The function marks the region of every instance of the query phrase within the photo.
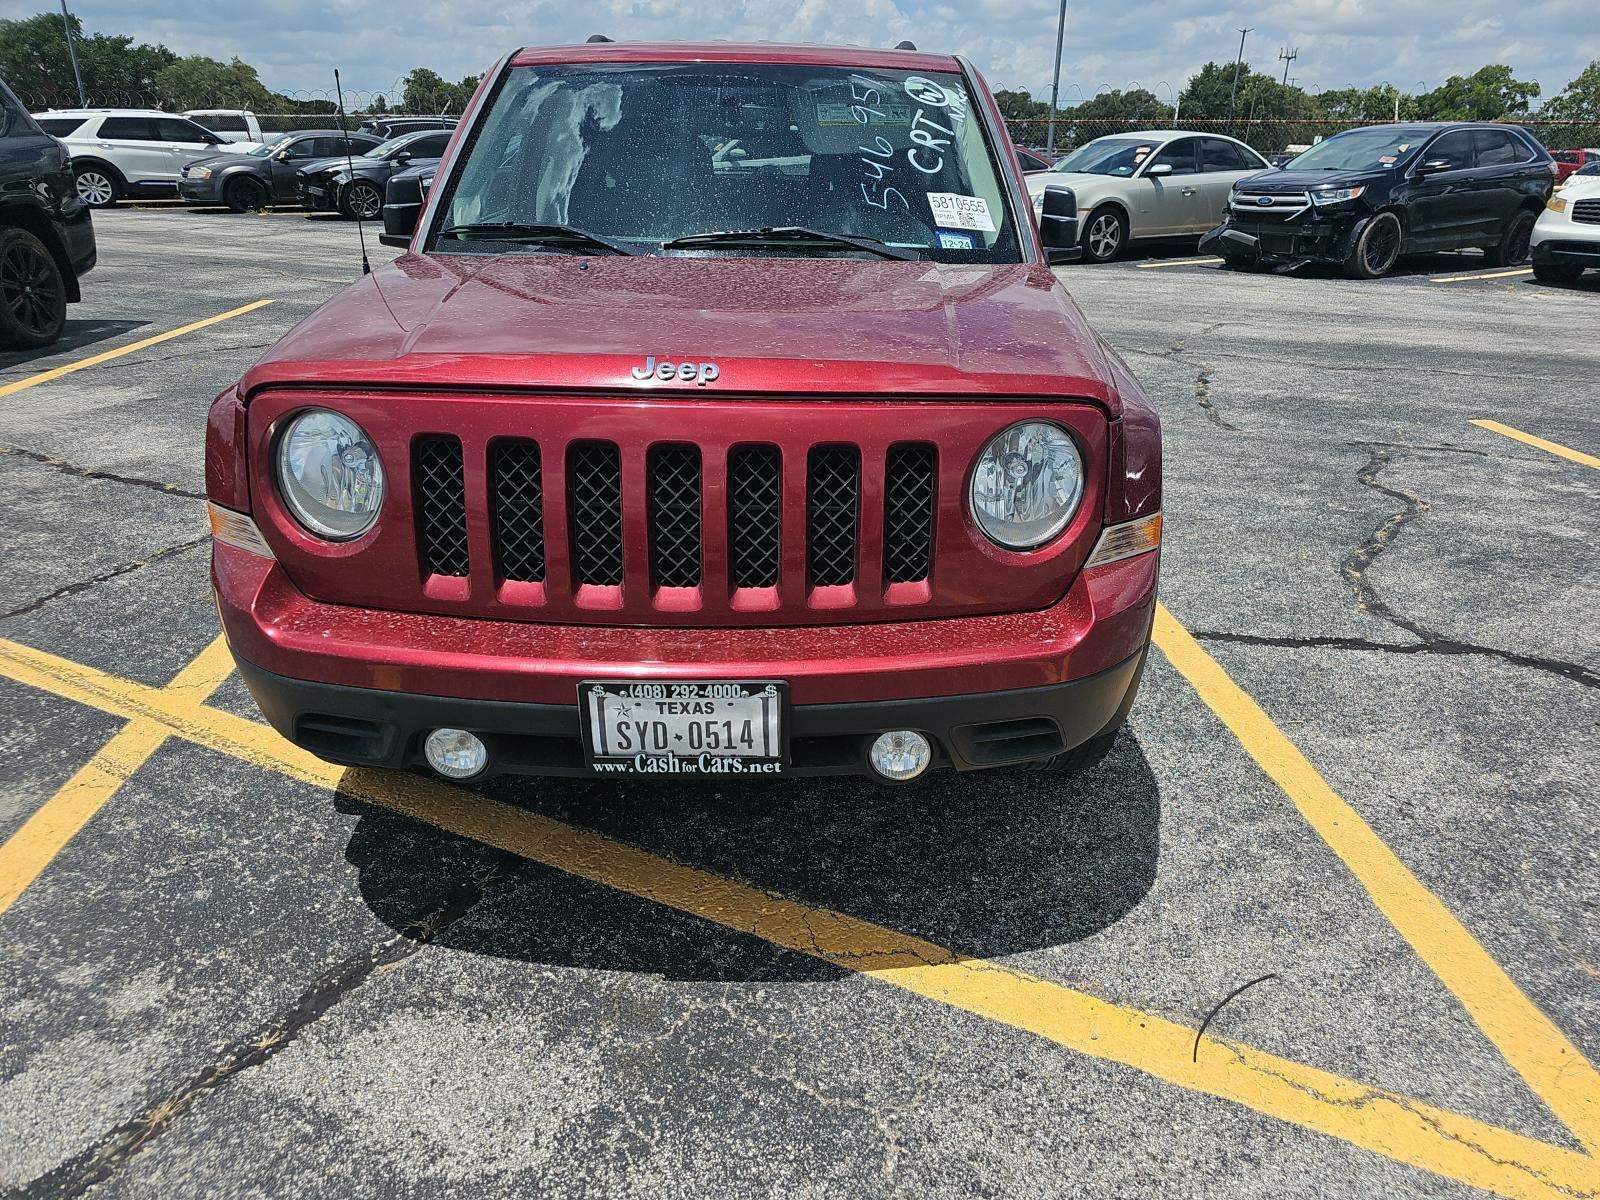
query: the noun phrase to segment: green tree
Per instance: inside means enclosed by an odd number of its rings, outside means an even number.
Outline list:
[[[60,14],[46,11],[29,18],[0,21],[0,74],[27,105],[33,108],[77,106],[79,100]],[[81,23],[74,17],[72,23],[85,90],[90,103],[104,105],[154,104],[159,97],[154,77],[178,57],[161,45],[135,44],[132,38],[105,34],[83,36]]]
[[[1408,99],[1390,84],[1383,84],[1367,88],[1351,88],[1326,90],[1317,95],[1316,100],[1325,118],[1336,121],[1360,121],[1375,122],[1394,120],[1396,112],[1396,101],[1400,99],[1403,113]]]
[[[1128,127],[1160,126],[1169,123],[1172,115],[1171,106],[1162,103],[1156,95],[1146,89],[1136,88],[1128,91],[1112,90],[1102,92],[1070,110],[1070,118],[1076,123],[1120,123]]]
[[[227,65],[205,56],[196,55],[179,59],[157,72],[154,81],[157,92],[164,105],[175,109],[208,108],[239,108],[267,111],[274,107],[274,97],[261,82],[255,68],[234,57]]]
[[[1539,112],[1540,118],[1571,121],[1600,121],[1600,58],[1592,62],[1557,95],[1544,105]]]
[[[1035,99],[1025,91],[1002,89],[994,92],[994,98],[1003,118],[1008,121],[1030,121],[1047,118],[1049,110],[1047,103]]]
[[[481,76],[470,76],[453,85],[429,68],[415,68],[405,77],[402,104],[404,111],[421,114],[458,113],[462,111],[480,82]]]
[[[1428,120],[1498,120],[1508,116],[1527,114],[1531,100],[1540,95],[1538,82],[1515,80],[1511,66],[1491,63],[1469,76],[1450,76],[1441,87],[1415,97],[1415,115]]]

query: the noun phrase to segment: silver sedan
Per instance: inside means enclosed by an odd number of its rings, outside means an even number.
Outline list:
[[[1119,257],[1134,240],[1197,237],[1221,223],[1233,182],[1271,167],[1264,158],[1247,144],[1230,137],[1173,130],[1151,130],[1109,135],[1087,143],[1058,161],[1050,171],[1027,176],[1027,185],[1037,213],[1047,186],[1068,186],[1076,193],[1081,241],[1086,261],[1105,262]]]

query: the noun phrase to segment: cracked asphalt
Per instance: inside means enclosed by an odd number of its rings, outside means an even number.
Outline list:
[[[176,738],[142,764],[0,919],[0,1197],[987,1196],[1466,1197],[1471,1187],[722,926],[623,891]],[[1563,290],[1520,279],[1434,284],[1477,263],[1442,257],[1388,281],[1225,273],[1207,264],[1062,268],[1061,278],[1160,407],[1166,434],[1165,604],[1588,1059],[1600,1057],[1600,843],[1595,812],[1600,686],[1600,473],[1469,424],[1488,417],[1591,455],[1600,449],[1598,275]],[[850,780],[699,786],[557,781],[495,783],[491,797],[721,876],[1196,1028],[1239,986],[1272,974],[1216,1011],[1209,1032],[1565,1148],[1576,1144],[1187,681],[1155,652],[1126,734],[1105,763],[1077,781],[993,773],[890,792]],[[268,297],[271,306],[0,399],[0,636],[153,687],[165,686],[216,634],[205,571],[201,437],[206,404],[258,353],[359,271],[352,226],[297,214],[245,217],[153,207],[97,215],[101,258],[62,345],[44,356],[0,355],[0,385]],[[0,842],[20,828],[120,727],[112,717],[0,675]],[[251,717],[249,696],[231,679],[211,703]]]

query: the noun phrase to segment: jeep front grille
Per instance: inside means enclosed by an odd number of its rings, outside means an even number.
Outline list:
[[[502,579],[520,582],[541,582],[545,579],[544,508],[542,472],[539,446],[524,439],[494,443],[490,457],[491,516],[497,572]]]
[[[891,583],[917,582],[930,574],[936,497],[936,463],[934,446],[924,443],[903,443],[891,447],[887,456],[885,476],[884,557],[886,580]]]
[[[781,455],[776,445],[738,446],[729,455],[727,476],[730,582],[734,588],[770,588],[776,585],[779,578],[782,517]]]
[[[623,581],[622,473],[618,446],[607,442],[581,442],[571,446],[567,467],[567,504],[573,577],[579,585],[618,586]]]
[[[427,573],[444,576],[467,576],[469,566],[463,453],[460,441],[454,437],[430,436],[417,440],[414,453],[414,485],[421,559]]]
[[[859,455],[854,446],[833,445],[814,448],[809,457],[807,494],[808,498],[808,577],[813,587],[846,585],[855,581],[858,537],[859,495]]]
[[[655,587],[697,587],[701,581],[702,563],[702,508],[700,451],[694,445],[666,444],[651,447],[648,458],[649,516],[649,537],[652,581]]]

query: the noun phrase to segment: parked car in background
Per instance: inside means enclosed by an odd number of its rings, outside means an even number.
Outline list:
[[[1016,153],[1025,175],[1030,175],[1050,170],[1054,160],[1039,152],[1017,147]]]
[[[458,123],[458,118],[450,117],[368,117],[359,127],[359,132],[387,140],[403,134],[423,130],[454,129]]]
[[[1558,170],[1558,182],[1563,182],[1572,175],[1578,172],[1590,164],[1600,163],[1600,149],[1589,148],[1585,149],[1555,150],[1550,152]]]
[[[215,133],[229,143],[246,142],[258,145],[273,140],[273,134],[264,135],[256,115],[248,110],[228,109],[208,109],[204,110],[185,110],[183,115]]]
[[[350,218],[375,219],[381,214],[386,182],[395,172],[425,161],[438,161],[453,135],[453,130],[430,129],[406,133],[382,143],[364,155],[348,160],[343,156],[313,161],[299,171],[299,192],[302,206],[311,211],[337,211]]]
[[[405,234],[405,240],[409,242],[409,232],[414,229],[439,165],[438,160],[427,160],[397,172],[390,177],[386,185],[382,214],[385,235]]]
[[[1552,196],[1531,232],[1531,249],[1534,274],[1542,282],[1573,283],[1587,270],[1600,270],[1600,169],[1592,174],[1574,174],[1559,194]],[[1599,160],[1592,165],[1600,168]]]
[[[72,157],[79,195],[93,208],[109,207],[125,196],[176,194],[181,168],[190,160],[223,149],[242,152],[250,147],[228,142],[188,118],[155,110],[98,109],[94,110],[53,110],[33,115],[44,131],[64,141]]]
[[[1225,220],[1202,240],[1201,249],[1219,254],[1233,267],[1321,262],[1338,264],[1350,278],[1374,278],[1388,273],[1403,254],[1483,248],[1489,265],[1508,265],[1526,258],[1535,221],[1552,192],[1556,169],[1550,155],[1530,133],[1515,125],[1472,123],[1405,123],[1349,129],[1310,148],[1281,170],[1240,181],[1233,191]]]
[[[56,341],[63,331],[67,304],[80,301],[79,279],[96,265],[96,247],[89,207],[79,196],[68,151],[57,139],[40,128],[4,82],[0,80],[0,347],[37,350]]]
[[[1133,241],[1197,237],[1214,227],[1222,216],[1231,187],[1238,179],[1269,168],[1265,158],[1238,139],[1212,134],[1199,135],[1170,129],[1111,134],[1088,143],[1056,162],[1050,171],[1028,176],[1027,187],[1038,212],[1046,186],[1068,186],[1076,195],[1084,259],[1095,262],[1109,262],[1124,253]]]
[[[357,133],[346,135],[337,130],[308,130],[282,135],[276,140],[244,154],[226,153],[195,159],[183,168],[178,194],[187,202],[199,204],[224,204],[238,212],[253,211],[275,204],[299,203],[299,169],[311,161],[344,156],[348,144],[350,155],[359,157],[382,144],[370,136]]]

